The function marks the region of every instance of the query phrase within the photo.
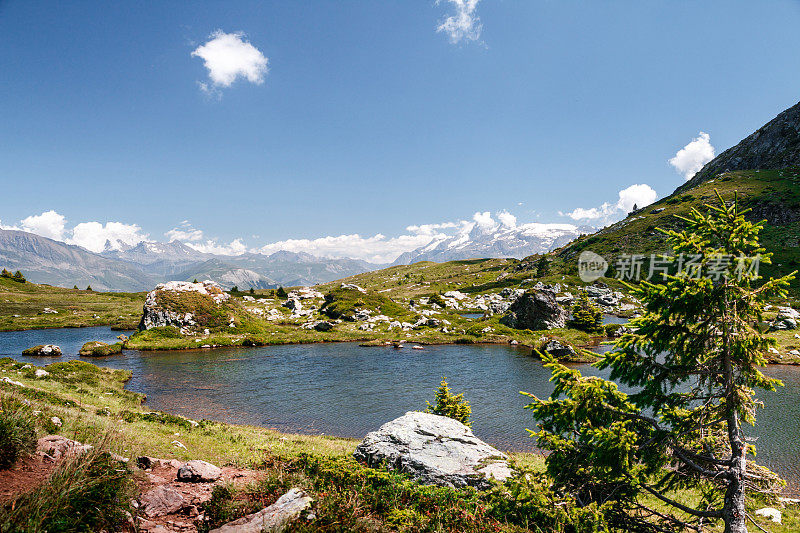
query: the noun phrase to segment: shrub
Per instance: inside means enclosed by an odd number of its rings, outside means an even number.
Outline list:
[[[71,456],[61,462],[44,484],[18,498],[4,510],[0,510],[0,531],[25,531],[53,533],[79,531],[122,530],[126,524],[131,500],[135,492],[135,486],[130,471],[125,464],[118,461],[98,446],[84,453]]]
[[[10,396],[3,396],[0,400],[0,469],[6,469],[11,467],[21,458],[35,450],[36,446],[35,417],[30,407]]]
[[[0,277],[5,278],[10,278],[12,277],[12,273],[5,268],[4,267],[1,273],[0,271]]]
[[[24,283],[26,283],[26,279],[21,272],[21,271],[17,270],[14,274],[12,279],[17,282]]]
[[[572,319],[569,324],[574,328],[589,332],[598,332],[602,330],[602,313],[601,309],[592,303],[589,299],[586,293],[582,293],[578,300],[572,308]]]
[[[91,341],[84,344],[78,353],[83,356],[105,356],[122,353],[122,343],[109,344],[98,341]]]
[[[282,286],[277,289],[276,293],[276,297],[281,298],[286,298],[289,296],[288,295],[284,288]]]
[[[440,386],[436,392],[436,406],[427,401],[426,412],[448,417],[458,421],[468,426],[472,424],[470,420],[471,412],[471,408],[469,404],[463,397],[463,393],[455,395],[451,393],[445,377],[443,377]]]
[[[445,302],[443,298],[440,294],[437,293],[430,296],[428,302],[429,300],[429,304],[435,304],[443,308],[446,306]]]

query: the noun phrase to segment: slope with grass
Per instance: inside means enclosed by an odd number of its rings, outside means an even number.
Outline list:
[[[74,289],[68,289],[32,283],[19,283],[10,279],[0,278],[0,331],[66,327],[81,327],[110,325],[119,329],[134,329],[138,323],[144,300],[144,293],[108,293]]]

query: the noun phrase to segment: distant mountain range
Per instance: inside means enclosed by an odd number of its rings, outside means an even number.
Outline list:
[[[213,279],[227,289],[235,285],[241,288],[274,288],[280,286],[312,285],[331,281],[382,267],[355,259],[326,259],[303,253],[280,251],[270,255],[248,253],[236,256],[218,255],[200,252],[180,242],[146,242],[114,249],[110,246],[98,254],[77,246],[17,230],[0,230],[0,267],[23,271],[27,278],[34,282],[69,287],[76,285],[81,288],[91,285],[95,290],[124,291],[139,291],[150,290],[158,283],[171,280]]]
[[[510,227],[500,224],[488,228],[477,224],[467,233],[435,239],[427,245],[403,254],[397,258],[393,265],[407,264],[423,261],[441,262],[479,258],[521,258],[535,254],[548,252],[566,244],[583,234],[593,233],[596,229],[589,227],[579,227],[569,224],[552,224],[530,223]]]

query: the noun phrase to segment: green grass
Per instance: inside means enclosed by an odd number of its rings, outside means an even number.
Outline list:
[[[0,331],[66,327],[81,327],[110,325],[119,329],[135,329],[140,319],[145,293],[108,293],[70,289],[32,283],[19,283],[8,279],[0,278]],[[58,313],[44,313],[45,308],[53,309]]]

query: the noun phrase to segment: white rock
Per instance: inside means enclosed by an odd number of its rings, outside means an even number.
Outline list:
[[[782,524],[782,513],[777,509],[770,507],[766,507],[756,510],[755,513],[757,516],[761,516],[770,519],[773,523]]]
[[[43,378],[49,375],[49,374],[50,373],[43,369],[40,368],[35,370],[35,377],[38,378]]]
[[[297,519],[312,503],[312,498],[299,488],[292,488],[274,503],[260,511],[231,522],[211,531],[211,533],[247,533],[276,532],[284,530],[290,522]]]

